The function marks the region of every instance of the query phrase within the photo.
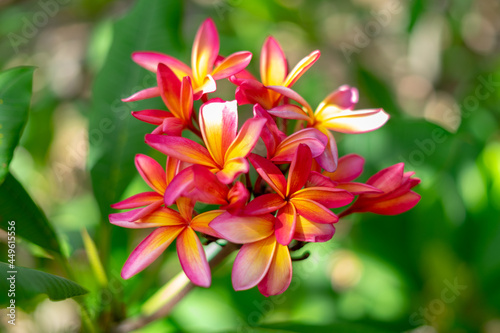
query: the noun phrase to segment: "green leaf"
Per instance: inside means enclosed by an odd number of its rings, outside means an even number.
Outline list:
[[[34,67],[17,67],[4,71],[0,72],[0,184],[2,183],[8,172],[9,163],[11,162],[15,148],[18,144],[23,130],[27,121],[31,98]]]
[[[32,269],[16,266],[11,266],[6,263],[0,262],[0,284],[2,292],[0,302],[3,305],[10,304],[10,300],[13,299],[17,302],[31,299],[41,294],[46,294],[52,300],[56,301],[85,294],[89,292],[78,284],[65,278]],[[9,295],[11,292],[12,289],[15,295]],[[11,277],[15,278],[7,280]]]
[[[8,231],[9,221],[15,221],[15,231],[16,235],[25,239],[45,249],[61,254],[60,246],[55,233],[44,214],[37,206],[20,183],[9,173],[5,178],[4,182],[0,186],[0,228]]]
[[[165,108],[159,98],[138,103],[125,103],[120,100],[142,89],[157,85],[154,74],[143,69],[131,60],[131,54],[135,51],[157,51],[177,56],[181,47],[180,36],[181,0],[160,0],[148,1],[142,0],[131,10],[127,16],[114,25],[113,34],[114,38],[106,61],[93,86],[93,102],[89,124],[89,140],[90,148],[89,161],[94,192],[103,216],[110,212],[110,205],[118,200],[132,179],[137,174],[134,163],[134,156],[138,153],[146,153],[149,149],[144,142],[144,136],[153,130],[154,126],[143,123],[131,116],[130,111],[151,108]]]

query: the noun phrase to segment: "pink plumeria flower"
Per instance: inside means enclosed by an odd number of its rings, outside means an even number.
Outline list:
[[[244,244],[238,253],[235,260],[232,271],[232,282],[233,286],[236,291],[244,290],[252,288],[257,285],[260,292],[265,296],[276,295],[284,292],[290,284],[292,276],[292,262],[288,247],[277,242],[275,235],[275,228],[276,220],[272,215],[268,214],[257,216],[237,216],[226,213],[215,219],[209,225],[226,239],[233,243]]]
[[[250,118],[246,121],[238,133],[238,114],[236,101],[226,102],[217,98],[209,101],[201,106],[199,115],[200,129],[205,146],[185,138],[151,134],[146,135],[146,143],[152,147],[167,155],[188,163],[203,165],[209,168],[223,184],[229,184],[240,174],[248,172],[249,166],[246,158],[258,141],[262,129],[266,123],[265,119]]]
[[[255,79],[249,79],[247,74],[243,75],[235,75],[229,79],[238,86],[236,93],[236,98],[239,104],[255,104],[257,103],[267,110],[277,106],[282,98],[281,93],[267,89],[267,86],[277,86],[290,87],[320,58],[320,51],[316,50],[304,58],[289,72],[288,67],[287,60],[279,43],[272,37],[268,37],[263,45],[260,58],[260,67],[261,83]]]
[[[276,240],[283,245],[288,245],[293,238],[296,231],[298,216],[302,217],[299,222],[316,225],[319,231],[324,229],[317,224],[331,224],[338,221],[338,217],[329,209],[345,206],[353,200],[353,195],[343,190],[330,187],[313,187],[303,188],[309,176],[312,164],[311,152],[308,146],[300,144],[291,164],[287,181],[281,171],[270,161],[258,155],[252,154],[248,157],[258,173],[276,193],[265,194],[257,197],[246,206],[244,212],[249,215],[260,215],[277,211]]]
[[[316,158],[319,164],[326,170],[332,172],[336,169],[338,160],[338,153],[334,137],[329,131],[351,134],[356,134],[369,132],[379,128],[385,124],[390,116],[382,109],[353,110],[358,100],[358,93],[357,89],[344,85],[326,97],[319,105],[314,112],[306,100],[294,91],[286,87],[278,86],[270,86],[269,88],[299,103],[302,107],[291,104],[287,104],[268,110],[271,115],[289,119],[303,120],[307,122],[307,127],[315,128],[328,136],[328,143],[322,155]]]
[[[216,80],[223,79],[238,73],[248,66],[251,60],[252,54],[246,51],[237,52],[230,55],[219,61],[218,60],[220,44],[217,29],[211,19],[206,19],[202,24],[198,30],[193,44],[191,60],[191,68],[179,60],[168,55],[155,52],[136,52],[132,54],[132,59],[138,64],[148,70],[156,72],[160,62],[170,67],[176,76],[181,80],[186,76],[190,77],[193,86],[194,100],[200,99],[203,95],[216,91]],[[160,96],[159,86],[146,89],[134,94],[134,100]]]
[[[395,215],[403,213],[414,207],[419,201],[422,196],[410,190],[415,186],[420,183],[420,179],[416,178],[410,178],[416,173],[412,172],[404,172],[404,163],[399,163],[380,171],[368,179],[366,184],[374,187],[382,191],[382,193],[362,193],[350,208],[341,214],[343,216],[357,212],[370,212],[383,215]]]
[[[196,132],[192,122],[193,102],[193,92],[190,78],[187,76],[180,80],[168,66],[161,63],[158,64],[157,77],[159,93],[170,112],[161,110],[144,110],[131,113],[136,118],[149,124],[157,125],[157,128],[151,133],[156,134],[162,134],[164,133],[169,135],[180,136],[183,130],[188,128]],[[132,101],[136,99],[134,95],[124,101]]]

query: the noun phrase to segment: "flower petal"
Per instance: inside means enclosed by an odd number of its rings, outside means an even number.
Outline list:
[[[347,182],[345,183],[340,183],[335,186],[336,188],[345,190],[355,195],[366,193],[375,194],[379,193],[383,193],[383,191],[374,187],[373,186],[361,183],[353,182]]]
[[[257,285],[263,278],[266,274],[272,261],[276,245],[276,238],[272,235],[264,239],[256,242],[243,245],[236,257],[232,271],[232,280],[233,288],[237,291],[249,289]]]
[[[296,105],[292,104],[284,104],[273,108],[267,111],[272,115],[281,118],[290,119],[305,120],[309,120],[310,116],[306,114],[302,108]]]
[[[172,136],[159,135],[151,134],[147,134],[145,138],[146,143],[153,148],[165,154],[170,157],[172,157],[188,163],[204,165],[213,168],[218,168],[206,148],[195,142],[185,138]]]
[[[247,216],[233,215],[229,213],[224,213],[210,223],[210,227],[229,241],[234,243],[243,244],[252,243],[268,237],[273,234],[274,230],[275,219],[272,215],[268,214],[256,216]]]
[[[319,111],[324,109],[328,105],[332,105],[337,107],[341,110],[352,110],[359,100],[359,94],[357,89],[347,85],[343,85],[326,97],[319,105],[317,109]]]
[[[132,116],[144,122],[151,124],[157,125],[161,125],[166,118],[172,118],[173,116],[170,112],[159,110],[149,109],[151,110],[147,110],[137,111],[132,112]]]
[[[306,184],[306,187],[334,187],[338,184],[337,183],[332,181],[331,179],[320,173],[315,171],[311,171],[308,180]]]
[[[244,123],[237,136],[231,144],[227,150],[224,159],[227,161],[236,158],[243,158],[247,156],[255,146],[260,136],[262,129],[265,125],[267,120],[262,118],[251,118]]]
[[[314,223],[299,215],[297,219],[295,231],[293,238],[299,241],[308,242],[325,242],[331,239],[335,232],[335,227],[331,224]]]
[[[161,227],[155,230],[139,244],[131,254],[124,265],[121,274],[122,278],[127,279],[133,276],[143,270],[162,254],[164,250],[168,247],[184,228],[185,227],[173,226],[168,226],[166,227]]]
[[[215,231],[209,224],[216,218],[222,214],[227,212],[224,210],[213,210],[206,212],[202,213],[194,217],[191,222],[191,226],[194,230],[202,233],[208,235],[218,238],[222,238],[220,234]]]
[[[156,192],[143,192],[130,197],[117,203],[110,205],[114,209],[128,209],[140,207],[148,205],[158,201],[162,201],[162,196]]]
[[[149,71],[156,73],[157,69],[159,63],[163,63],[173,70],[177,77],[180,79],[185,76],[191,76],[191,69],[185,64],[177,59],[165,54],[154,52],[133,52],[132,57],[133,61]]]
[[[180,93],[180,108],[179,112],[180,114],[180,118],[183,119],[186,124],[188,124],[191,122],[191,118],[193,111],[193,90],[190,77],[187,76],[182,79]]]
[[[289,201],[295,206],[298,215],[300,215],[309,220],[316,223],[335,223],[338,221],[338,217],[331,211],[324,206],[314,201],[306,199],[293,198]]]
[[[215,80],[223,79],[236,74],[240,72],[247,67],[250,62],[252,57],[252,53],[247,51],[241,51],[232,54],[224,59],[221,63],[217,65],[217,67],[213,70],[212,75]]]
[[[289,136],[280,143],[276,149],[276,153],[272,159],[273,162],[287,162],[292,160],[296,152],[299,145],[302,144],[308,146],[311,151],[312,157],[316,157],[322,154],[328,141],[327,135],[326,136],[316,129],[312,128],[307,128],[296,132]]]
[[[387,200],[383,200],[371,202],[358,206],[356,204],[356,209],[353,210],[356,212],[365,212],[367,211],[383,215],[397,215],[405,212],[413,208],[419,201],[421,197],[420,195],[412,191],[410,191],[400,196]]]
[[[171,136],[181,136],[182,132],[185,128],[185,124],[183,120],[173,117],[169,118],[165,118],[163,123],[161,127],[162,131],[161,132]],[[151,134],[160,134],[155,132],[154,132]]]
[[[267,120],[265,126],[263,127],[260,135],[266,147],[267,151],[267,157],[270,158],[275,155],[276,148],[278,145],[286,136],[283,132],[279,130],[274,119],[270,115],[267,111],[262,108],[259,104],[255,104],[253,110],[255,118],[261,118]]]
[[[181,90],[181,82],[180,80],[169,67],[162,63],[158,64],[157,75],[158,87],[160,88],[161,96],[164,102],[167,107],[172,113],[176,118],[182,119],[180,102]]]
[[[289,173],[288,175],[286,196],[291,195],[299,190],[304,186],[306,182],[309,177],[309,173],[311,172],[312,162],[311,150],[307,145],[303,144],[299,144],[294,157],[291,164]]]
[[[292,263],[288,247],[277,243],[272,262],[267,273],[258,285],[259,291],[265,296],[277,295],[282,293],[289,287],[292,277]]]
[[[284,198],[286,193],[287,186],[287,182],[281,171],[273,163],[266,159],[258,155],[254,154],[250,154],[248,158],[258,173],[278,194]]]
[[[255,80],[243,80],[236,90],[235,97],[239,105],[248,104],[257,104],[261,105],[265,109],[269,109],[273,107],[270,92],[263,84]]]
[[[314,201],[319,204],[331,209],[341,207],[347,205],[351,203],[354,197],[352,194],[342,189],[327,187],[309,187],[301,190],[295,193],[291,198],[301,199],[305,199]]]
[[[329,108],[339,110],[332,106],[325,108],[325,119],[320,120],[322,125],[330,130],[343,133],[356,134],[369,132],[379,128],[386,123],[390,116],[382,109],[377,109],[359,110],[353,111],[349,110],[340,112],[328,112]]]
[[[331,132],[327,130],[321,132],[328,136],[328,141],[322,154],[316,157],[315,159],[321,167],[327,171],[332,172],[336,170],[338,161],[338,151],[335,139]]]
[[[211,75],[207,74],[203,81],[201,85],[197,86],[196,87],[193,83],[193,99],[195,100],[199,100],[203,95],[216,91],[217,86],[215,81]]]
[[[331,180],[339,182],[348,182],[353,180],[359,176],[362,173],[364,164],[364,158],[356,154],[349,154],[342,157],[338,160],[338,165],[336,170],[332,173],[328,172],[324,172],[323,174],[331,179]]]
[[[228,204],[220,207],[222,209],[226,210],[232,214],[236,214],[244,208],[250,197],[250,193],[247,189],[241,182],[237,181],[229,191],[227,195]]]
[[[137,154],[135,158],[135,164],[137,169],[141,176],[149,186],[159,194],[163,194],[165,190],[166,186],[166,174],[164,170],[157,161],[148,156],[141,154]]]
[[[288,245],[292,239],[295,231],[296,221],[296,212],[295,208],[292,203],[288,203],[284,207],[280,208],[277,214],[277,220],[275,232],[276,238],[279,243],[283,245]]]
[[[195,284],[202,287],[209,287],[211,283],[211,274],[209,265],[202,245],[197,235],[191,227],[186,227],[179,235],[176,242],[178,255],[182,268],[189,279]]]
[[[286,77],[288,70],[287,61],[282,49],[279,44],[274,38],[270,36],[266,40],[263,45],[261,52],[260,59],[260,70],[261,80],[264,85],[282,85]]]
[[[147,88],[139,91],[128,97],[121,100],[124,102],[132,102],[147,99],[161,96],[160,88],[156,87],[150,87],[152,88]]]
[[[194,82],[195,86],[201,86],[207,74],[212,74],[213,66],[217,58],[219,51],[219,39],[217,31],[213,21],[209,18],[204,21],[198,30],[193,44],[192,53],[192,58],[191,56]]]
[[[144,220],[145,217],[154,213],[161,209],[161,201],[158,201],[148,206],[143,208],[135,209],[125,212],[119,213],[114,213],[109,215],[109,219],[110,223],[121,227],[137,229],[138,228],[148,228],[155,227],[169,224],[168,222],[165,224],[164,221],[152,220]]]
[[[404,172],[404,163],[399,163],[384,169],[376,173],[376,174],[369,178],[366,184],[371,185],[387,193],[393,191],[398,188],[401,184]]]
[[[289,73],[283,84],[283,86],[287,87],[291,87],[320,57],[320,52],[321,51],[317,50],[312,52],[307,56],[300,61]]]
[[[277,210],[286,205],[286,201],[279,195],[275,193],[268,193],[270,194],[265,194],[257,197],[248,203],[244,210],[244,213],[250,215],[260,215],[273,212]]]
[[[225,102],[218,98],[210,101],[202,105],[200,109],[200,127],[204,141],[210,154],[216,163],[222,167],[224,164],[224,157],[226,152],[236,137],[238,125],[238,113],[236,101]]]
[[[306,101],[306,100],[293,90],[287,87],[279,86],[265,86],[269,89],[283,95],[284,96],[297,102],[305,108],[309,115],[310,117],[312,114],[312,110],[310,106]]]
[[[240,174],[248,172],[249,168],[248,161],[244,158],[235,158],[225,162],[223,169],[219,171],[216,175],[220,182],[224,184],[229,184],[233,182]]]

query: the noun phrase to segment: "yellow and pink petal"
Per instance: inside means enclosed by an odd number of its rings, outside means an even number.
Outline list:
[[[176,242],[177,248],[177,252],[181,266],[188,278],[195,284],[199,286],[208,288],[211,284],[211,277],[210,268],[202,245],[197,235],[191,227],[186,227],[179,235]]]

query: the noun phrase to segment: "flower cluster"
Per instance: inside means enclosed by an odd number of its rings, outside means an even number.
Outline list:
[[[151,52],[135,52],[132,57],[135,62],[156,74],[158,85],[138,92],[123,101],[133,101],[160,96],[168,110],[145,110],[131,113],[137,119],[157,126],[145,139],[147,144],[167,156],[165,170],[156,160],[144,155],[137,155],[135,161],[137,169],[152,191],[138,194],[115,204],[112,208],[129,211],[109,215],[110,223],[129,228],[156,228],[134,250],[123,267],[122,277],[127,279],[146,268],[175,240],[179,259],[184,272],[194,284],[205,287],[211,285],[211,273],[200,237],[206,241],[220,239],[241,245],[233,266],[232,280],[235,291],[256,287],[266,296],[280,294],[286,290],[292,278],[291,249],[304,242],[325,242],[333,237],[339,217],[358,212],[369,212],[388,215],[401,214],[416,205],[421,197],[410,189],[420,182],[411,172],[404,173],[404,165],[400,163],[383,170],[372,176],[365,184],[352,181],[362,173],[364,158],[351,154],[338,158],[337,146],[332,132],[349,133],[363,133],[377,129],[390,118],[382,109],[353,110],[359,98],[356,88],[343,86],[326,97],[315,110],[291,87],[319,58],[320,52],[315,50],[289,71],[286,58],[278,42],[270,36],[264,43],[260,59],[260,81],[245,70],[252,57],[251,52],[238,52],[226,57],[219,55],[219,37],[213,22],[208,18],[198,30],[193,46],[191,67],[167,55]],[[216,81],[227,78],[236,85],[235,100],[227,101],[217,98],[210,98],[208,94],[216,91]],[[253,104],[253,113],[239,128],[238,123],[238,105]],[[197,202],[213,205],[216,209],[198,213],[194,209]],[[265,156],[252,153],[260,137],[266,149]],[[330,209],[348,206],[355,202],[338,216]],[[181,136],[188,130],[197,141]],[[289,123],[296,124],[293,132],[289,130]],[[195,104],[201,104],[197,113]]]

